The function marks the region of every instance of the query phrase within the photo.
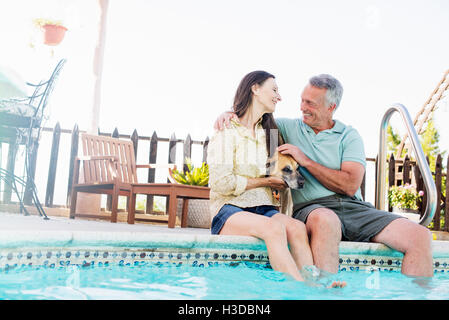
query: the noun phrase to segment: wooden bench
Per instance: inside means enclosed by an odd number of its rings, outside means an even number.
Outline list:
[[[102,194],[107,194],[112,196],[111,214],[110,218],[111,222],[117,222],[117,217],[118,199],[119,195],[130,197],[131,183],[137,182],[136,166],[132,141],[126,141],[114,138],[85,134],[80,136],[84,156],[75,157],[73,181],[71,194],[70,217],[80,216],[96,218],[105,218],[102,216],[76,213],[76,205],[78,192]],[[83,173],[83,181],[80,181],[80,169]]]
[[[130,197],[128,208],[128,223],[132,224],[135,220],[135,205],[136,193],[159,195],[168,197],[168,226],[173,229],[176,219],[176,198],[184,199],[181,227],[186,227],[188,199],[209,199],[209,188],[183,185],[172,183],[139,183],[137,177],[137,168],[159,168],[164,167],[170,169],[176,168],[175,164],[152,164],[136,165],[133,142],[110,137],[82,134],[81,139],[83,155],[75,158],[70,210],[70,218],[81,216],[93,218],[105,218],[101,215],[76,213],[77,192],[107,194],[112,196],[111,215],[110,222],[117,222],[118,202],[118,196],[125,196]],[[84,181],[80,181],[80,169],[83,173]]]

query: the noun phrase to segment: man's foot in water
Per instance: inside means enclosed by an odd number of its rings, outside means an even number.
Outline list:
[[[348,284],[344,281],[336,280],[331,279],[335,277],[335,275],[326,271],[318,269],[316,266],[312,265],[313,266],[306,266],[301,269],[300,273],[304,279],[305,283],[311,286],[331,288],[343,288]]]

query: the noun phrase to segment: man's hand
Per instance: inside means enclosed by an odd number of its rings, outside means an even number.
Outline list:
[[[228,128],[229,128],[230,122],[231,119],[238,120],[238,118],[234,112],[232,112],[228,111],[221,114],[217,119],[214,124],[214,129],[220,131],[222,131],[225,127]]]
[[[278,151],[283,154],[287,154],[292,156],[298,164],[304,167],[305,167],[310,159],[297,147],[293,145],[289,144],[283,144],[277,148]]]
[[[283,154],[288,154],[292,156],[298,164],[305,168],[325,187],[337,193],[344,194],[350,196],[354,196],[361,184],[365,170],[364,166],[357,162],[346,161],[341,164],[340,170],[336,170],[330,169],[309,159],[298,147],[290,144],[285,144],[278,147],[277,150]]]

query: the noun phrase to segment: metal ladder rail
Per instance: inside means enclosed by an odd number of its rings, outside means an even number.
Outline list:
[[[399,112],[404,123],[415,155],[417,159],[417,163],[422,175],[426,189],[427,201],[425,211],[419,222],[419,224],[426,226],[430,224],[435,214],[437,202],[437,193],[435,183],[432,178],[432,174],[424,154],[411,118],[406,108],[401,104],[397,103],[390,106],[390,107],[386,112],[381,122],[380,133],[380,139],[377,166],[378,179],[376,189],[376,208],[383,211],[385,206],[386,183],[385,185],[386,174],[385,170],[386,160],[386,133],[388,124],[391,117],[394,112]]]

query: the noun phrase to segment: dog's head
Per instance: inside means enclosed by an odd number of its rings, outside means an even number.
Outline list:
[[[299,166],[297,162],[289,155],[280,154],[277,150],[272,157],[268,159],[267,168],[267,174],[271,176],[275,176],[280,178],[284,180],[288,187],[292,189],[299,189],[303,187],[305,181],[303,177],[299,171]]]

